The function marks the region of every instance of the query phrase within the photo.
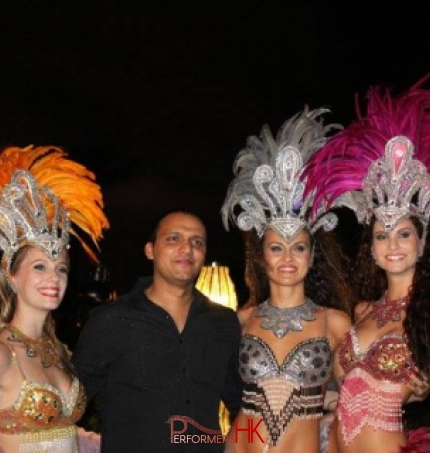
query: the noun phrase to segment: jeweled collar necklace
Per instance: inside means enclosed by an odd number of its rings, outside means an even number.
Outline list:
[[[40,356],[43,367],[48,368],[54,365],[60,365],[60,360],[59,355],[55,346],[51,339],[47,335],[43,335],[40,339],[36,340],[32,339],[19,330],[18,328],[8,323],[4,328],[10,333],[7,340],[14,343],[20,343],[24,345],[26,349],[26,353],[28,357],[33,358]]]
[[[284,308],[276,307],[270,304],[268,299],[256,307],[254,314],[255,317],[264,318],[260,325],[261,328],[267,330],[271,330],[277,338],[282,338],[290,331],[303,331],[302,321],[312,321],[316,319],[314,312],[321,308],[310,299],[306,298],[305,302],[299,306]]]
[[[381,299],[373,303],[372,307],[372,311],[371,315],[372,319],[376,320],[377,327],[380,328],[387,324],[390,321],[395,322],[401,320],[402,312],[407,308],[409,301],[409,297],[407,296],[403,298],[391,300],[387,300],[386,292]]]

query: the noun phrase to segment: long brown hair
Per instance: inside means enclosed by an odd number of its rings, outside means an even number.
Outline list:
[[[430,246],[429,241],[425,240],[427,235],[422,223],[417,217],[412,216],[410,219],[417,231],[419,238],[425,241],[422,257],[417,261],[412,285],[409,291],[409,297],[410,301],[406,313],[406,317],[403,324],[404,329],[413,360],[422,372],[430,377]],[[385,271],[376,265],[371,252],[375,219],[373,218],[368,226],[364,224],[356,263],[352,270],[351,277],[352,285],[358,300],[377,301],[387,289],[388,284]]]
[[[343,254],[338,240],[334,232],[326,232],[318,230],[314,235],[310,235],[313,252],[313,263],[305,279],[305,295],[319,305],[327,307],[340,309],[351,315],[351,308],[354,304],[354,294],[348,283],[348,258]],[[245,281],[250,295],[245,306],[254,306],[269,298],[269,282],[264,265],[263,254],[263,239],[259,239],[255,231],[244,233],[245,255],[246,262],[245,269]]]

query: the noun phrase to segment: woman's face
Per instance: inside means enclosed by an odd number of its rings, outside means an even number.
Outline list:
[[[11,281],[17,294],[17,308],[21,310],[27,307],[33,310],[50,311],[58,308],[64,296],[67,287],[69,266],[67,252],[63,250],[58,259],[54,261],[38,248],[31,246],[25,251],[25,255],[20,264],[15,274],[10,276]]]
[[[270,282],[281,286],[290,286],[303,285],[310,266],[311,254],[311,244],[309,232],[303,229],[299,234],[292,242],[288,242],[281,236],[271,229],[267,229],[263,241],[263,255],[264,263],[267,275]]]
[[[419,237],[416,227],[410,219],[405,219],[390,231],[385,233],[383,225],[379,222],[375,222],[373,230],[372,251],[373,256],[377,265],[391,275],[402,275],[413,276],[418,258],[423,245]]]

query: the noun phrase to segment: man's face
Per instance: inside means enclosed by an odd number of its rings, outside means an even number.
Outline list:
[[[145,253],[148,259],[152,260],[154,265],[154,278],[160,278],[170,283],[185,285],[193,284],[204,264],[206,252],[206,229],[199,219],[190,214],[178,212],[167,215],[160,223],[154,244],[150,242],[145,245]]]

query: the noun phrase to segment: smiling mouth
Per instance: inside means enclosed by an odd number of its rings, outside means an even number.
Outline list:
[[[282,273],[291,273],[296,272],[297,269],[294,267],[283,267],[278,270]]]
[[[40,291],[43,296],[53,298],[58,298],[60,293],[59,292],[58,290],[44,290]]]
[[[406,257],[403,255],[396,255],[394,256],[390,255],[385,257],[387,261],[397,262],[402,260]]]

